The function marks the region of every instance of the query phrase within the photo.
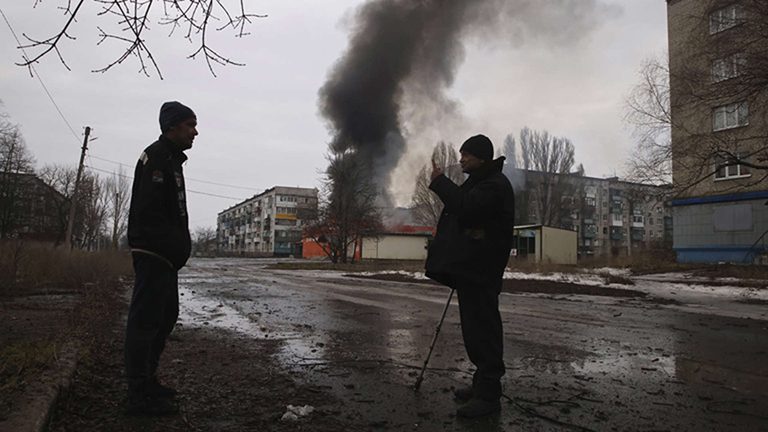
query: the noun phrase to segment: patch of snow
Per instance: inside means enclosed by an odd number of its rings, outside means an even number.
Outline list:
[[[412,272],[400,270],[385,270],[387,271],[369,272],[362,272],[354,273],[354,275],[368,276],[372,276],[386,274],[395,274],[413,278],[419,280],[426,280],[430,279],[426,277],[424,272]]]
[[[281,418],[282,421],[297,421],[300,417],[304,417],[310,414],[314,411],[314,407],[310,405],[299,406],[287,405],[286,411]]]
[[[598,275],[584,274],[558,273],[558,272],[545,274],[541,273],[528,273],[509,271],[504,272],[504,279],[527,280],[544,280],[551,281],[584,285],[600,286],[605,285],[603,277]]]
[[[603,268],[591,269],[583,269],[582,271],[586,273],[592,273],[600,275],[623,276],[628,278],[631,274],[631,270],[626,268],[601,267]]]

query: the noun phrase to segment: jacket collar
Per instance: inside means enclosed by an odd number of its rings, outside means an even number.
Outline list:
[[[183,164],[188,158],[185,153],[181,150],[170,140],[161,134],[158,141],[162,143],[163,145],[168,151],[172,156],[180,159]]]
[[[472,179],[473,181],[477,181],[482,180],[494,174],[502,171],[504,162],[506,158],[504,156],[500,156],[500,157],[484,164],[476,170],[470,173],[468,180]]]

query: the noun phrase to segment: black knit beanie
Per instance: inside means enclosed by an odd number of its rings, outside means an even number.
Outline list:
[[[475,135],[466,140],[460,148],[460,152],[465,152],[471,154],[480,159],[487,161],[491,161],[493,158],[494,151],[492,143],[488,137],[484,135]]]
[[[167,132],[171,127],[188,119],[196,117],[195,113],[188,107],[176,101],[169,102],[166,102],[161,106],[159,118],[160,127],[162,132],[163,133]]]

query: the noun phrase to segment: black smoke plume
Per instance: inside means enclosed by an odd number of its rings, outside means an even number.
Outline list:
[[[408,98],[422,104],[441,104],[443,111],[452,111],[454,103],[445,96],[445,90],[453,84],[456,71],[463,58],[462,38],[470,32],[483,39],[506,39],[513,45],[529,40],[547,43],[567,43],[572,33],[579,33],[592,26],[598,0],[369,0],[356,11],[347,51],[332,70],[326,83],[320,90],[320,112],[328,121],[333,137],[329,146],[332,153],[356,158],[370,170],[372,181],[386,192],[391,184],[390,176],[406,149],[406,134],[402,119],[404,91],[416,89],[418,96]],[[385,202],[392,202],[384,192]]]

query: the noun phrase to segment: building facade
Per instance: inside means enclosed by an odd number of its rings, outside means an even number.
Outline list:
[[[318,189],[306,188],[275,186],[219,213],[217,221],[217,249],[219,254],[234,256],[301,256],[302,230],[307,221],[316,219],[318,207]]]
[[[675,198],[671,202],[674,218],[674,248],[679,262],[754,262],[765,253],[768,245],[764,236],[768,228],[768,184],[766,180],[768,155],[768,60],[768,9],[764,0],[667,0],[668,17],[671,129]]]
[[[46,242],[57,243],[63,240],[69,208],[68,201],[63,195],[44,182],[34,174],[16,173],[0,173],[0,238],[19,238]]]
[[[577,264],[578,255],[577,251],[578,235],[576,231],[537,225],[528,225],[526,226],[516,226],[514,231],[512,255],[515,260],[536,263],[573,265]]]
[[[543,225],[577,232],[578,254],[580,258],[631,255],[633,251],[672,246],[672,220],[671,209],[664,203],[669,187],[647,185],[623,181],[616,177],[599,178],[568,174],[561,176],[555,182],[545,178],[558,175],[526,170],[523,174],[525,187],[516,189],[517,212],[515,225]],[[539,203],[542,188],[550,193],[549,204],[545,207]],[[551,212],[545,220],[539,212],[546,207]],[[551,184],[546,188],[536,187],[543,183]]]

